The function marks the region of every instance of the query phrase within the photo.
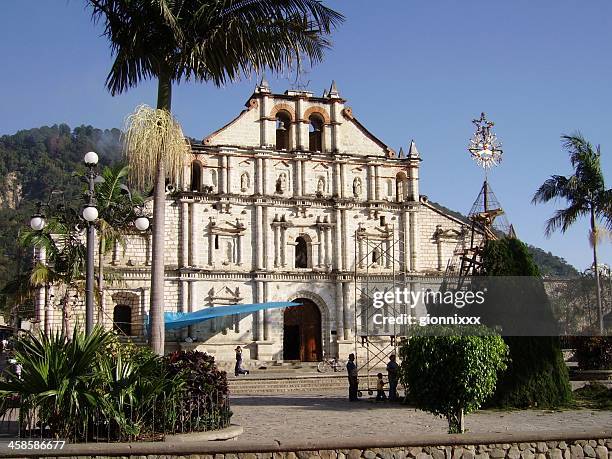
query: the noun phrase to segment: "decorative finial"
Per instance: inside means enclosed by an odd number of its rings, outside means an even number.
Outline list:
[[[398,154],[398,158],[404,158],[404,154],[403,147],[400,147]]]
[[[271,89],[269,84],[264,75],[263,74],[260,82],[257,86],[256,91],[262,93],[270,93]]]
[[[411,140],[407,157],[412,159],[419,158],[420,158],[420,154],[416,146],[416,142],[415,144],[414,140]]]
[[[331,86],[328,95],[328,97],[333,98],[339,98],[339,93],[336,84],[335,80],[332,80]]]

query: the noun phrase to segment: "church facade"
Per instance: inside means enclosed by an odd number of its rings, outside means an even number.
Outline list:
[[[232,360],[235,345],[245,346],[249,358],[261,361],[303,360],[315,361],[338,354],[344,356],[354,349],[356,308],[359,303],[354,284],[356,275],[381,276],[399,273],[416,277],[443,273],[465,224],[440,210],[420,194],[419,171],[422,159],[413,141],[405,153],[392,150],[361,124],[334,85],[320,97],[297,90],[274,95],[266,82],[262,80],[237,117],[193,146],[182,175],[168,188],[165,226],[166,238],[166,270],[165,307],[167,312],[190,312],[221,305],[295,300],[304,306],[215,319],[177,332],[167,332],[167,350],[199,348],[216,356],[220,360]],[[128,334],[144,336],[143,318],[149,309],[151,244],[149,235],[131,235],[124,247],[117,245],[108,258],[108,268],[121,280],[109,285],[104,294],[102,320]],[[369,250],[364,241],[376,241],[381,250]]]

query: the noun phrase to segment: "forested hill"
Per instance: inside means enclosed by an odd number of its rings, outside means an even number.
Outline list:
[[[527,244],[528,249],[543,275],[564,277],[562,276],[576,276],[579,274],[577,269],[562,258],[554,255],[550,252],[547,252],[540,248]],[[462,221],[469,223],[469,221],[465,215],[447,208],[441,204],[431,201],[430,202],[431,204],[452,215]]]
[[[0,288],[21,269],[20,262],[24,258],[16,243],[19,229],[28,224],[31,217],[35,210],[37,201],[47,202],[53,190],[64,190],[63,198],[68,204],[80,198],[84,190],[84,185],[78,178],[73,176],[75,172],[84,170],[83,157],[86,152],[93,150],[99,154],[101,164],[108,164],[120,160],[120,129],[102,130],[87,126],[80,126],[73,130],[65,124],[19,131],[13,135],[0,136]],[[63,197],[54,194],[55,204]]]
[[[64,199],[68,202],[75,202],[82,194],[84,185],[72,174],[76,171],[84,169],[82,159],[85,152],[92,150],[99,154],[102,166],[120,160],[120,133],[118,129],[102,130],[87,126],[81,126],[72,130],[67,124],[56,125],[20,131],[13,135],[0,136],[0,288],[20,270],[19,261],[29,257],[21,253],[16,242],[19,229],[28,224],[37,201],[47,201],[53,190],[64,190]],[[545,274],[560,275],[576,274],[576,270],[562,259],[531,246],[532,253],[536,262]],[[459,217],[460,214],[446,209]]]

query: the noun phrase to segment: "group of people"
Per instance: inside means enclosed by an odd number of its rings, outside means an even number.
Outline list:
[[[395,355],[390,355],[386,368],[388,376],[389,392],[388,400],[393,401],[398,399],[397,387],[399,380],[399,364],[397,363]],[[350,353],[346,367],[348,372],[349,390],[349,401],[358,401],[358,370],[357,365],[355,362],[355,354]],[[385,384],[382,373],[377,373],[377,390],[376,401],[382,401],[387,400],[387,396],[385,392]]]

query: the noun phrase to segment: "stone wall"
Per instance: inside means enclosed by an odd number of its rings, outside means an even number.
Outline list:
[[[54,451],[25,451],[18,456],[12,455],[4,448],[0,450],[0,457],[15,457],[100,458],[119,457],[123,459],[356,459],[504,459],[568,459],[579,458],[612,459],[612,431],[602,431],[585,432],[520,432],[450,435],[423,435],[411,438],[358,438],[324,439],[316,445],[296,442],[276,442],[247,443],[238,441],[214,442],[147,443],[67,445],[60,456]]]

